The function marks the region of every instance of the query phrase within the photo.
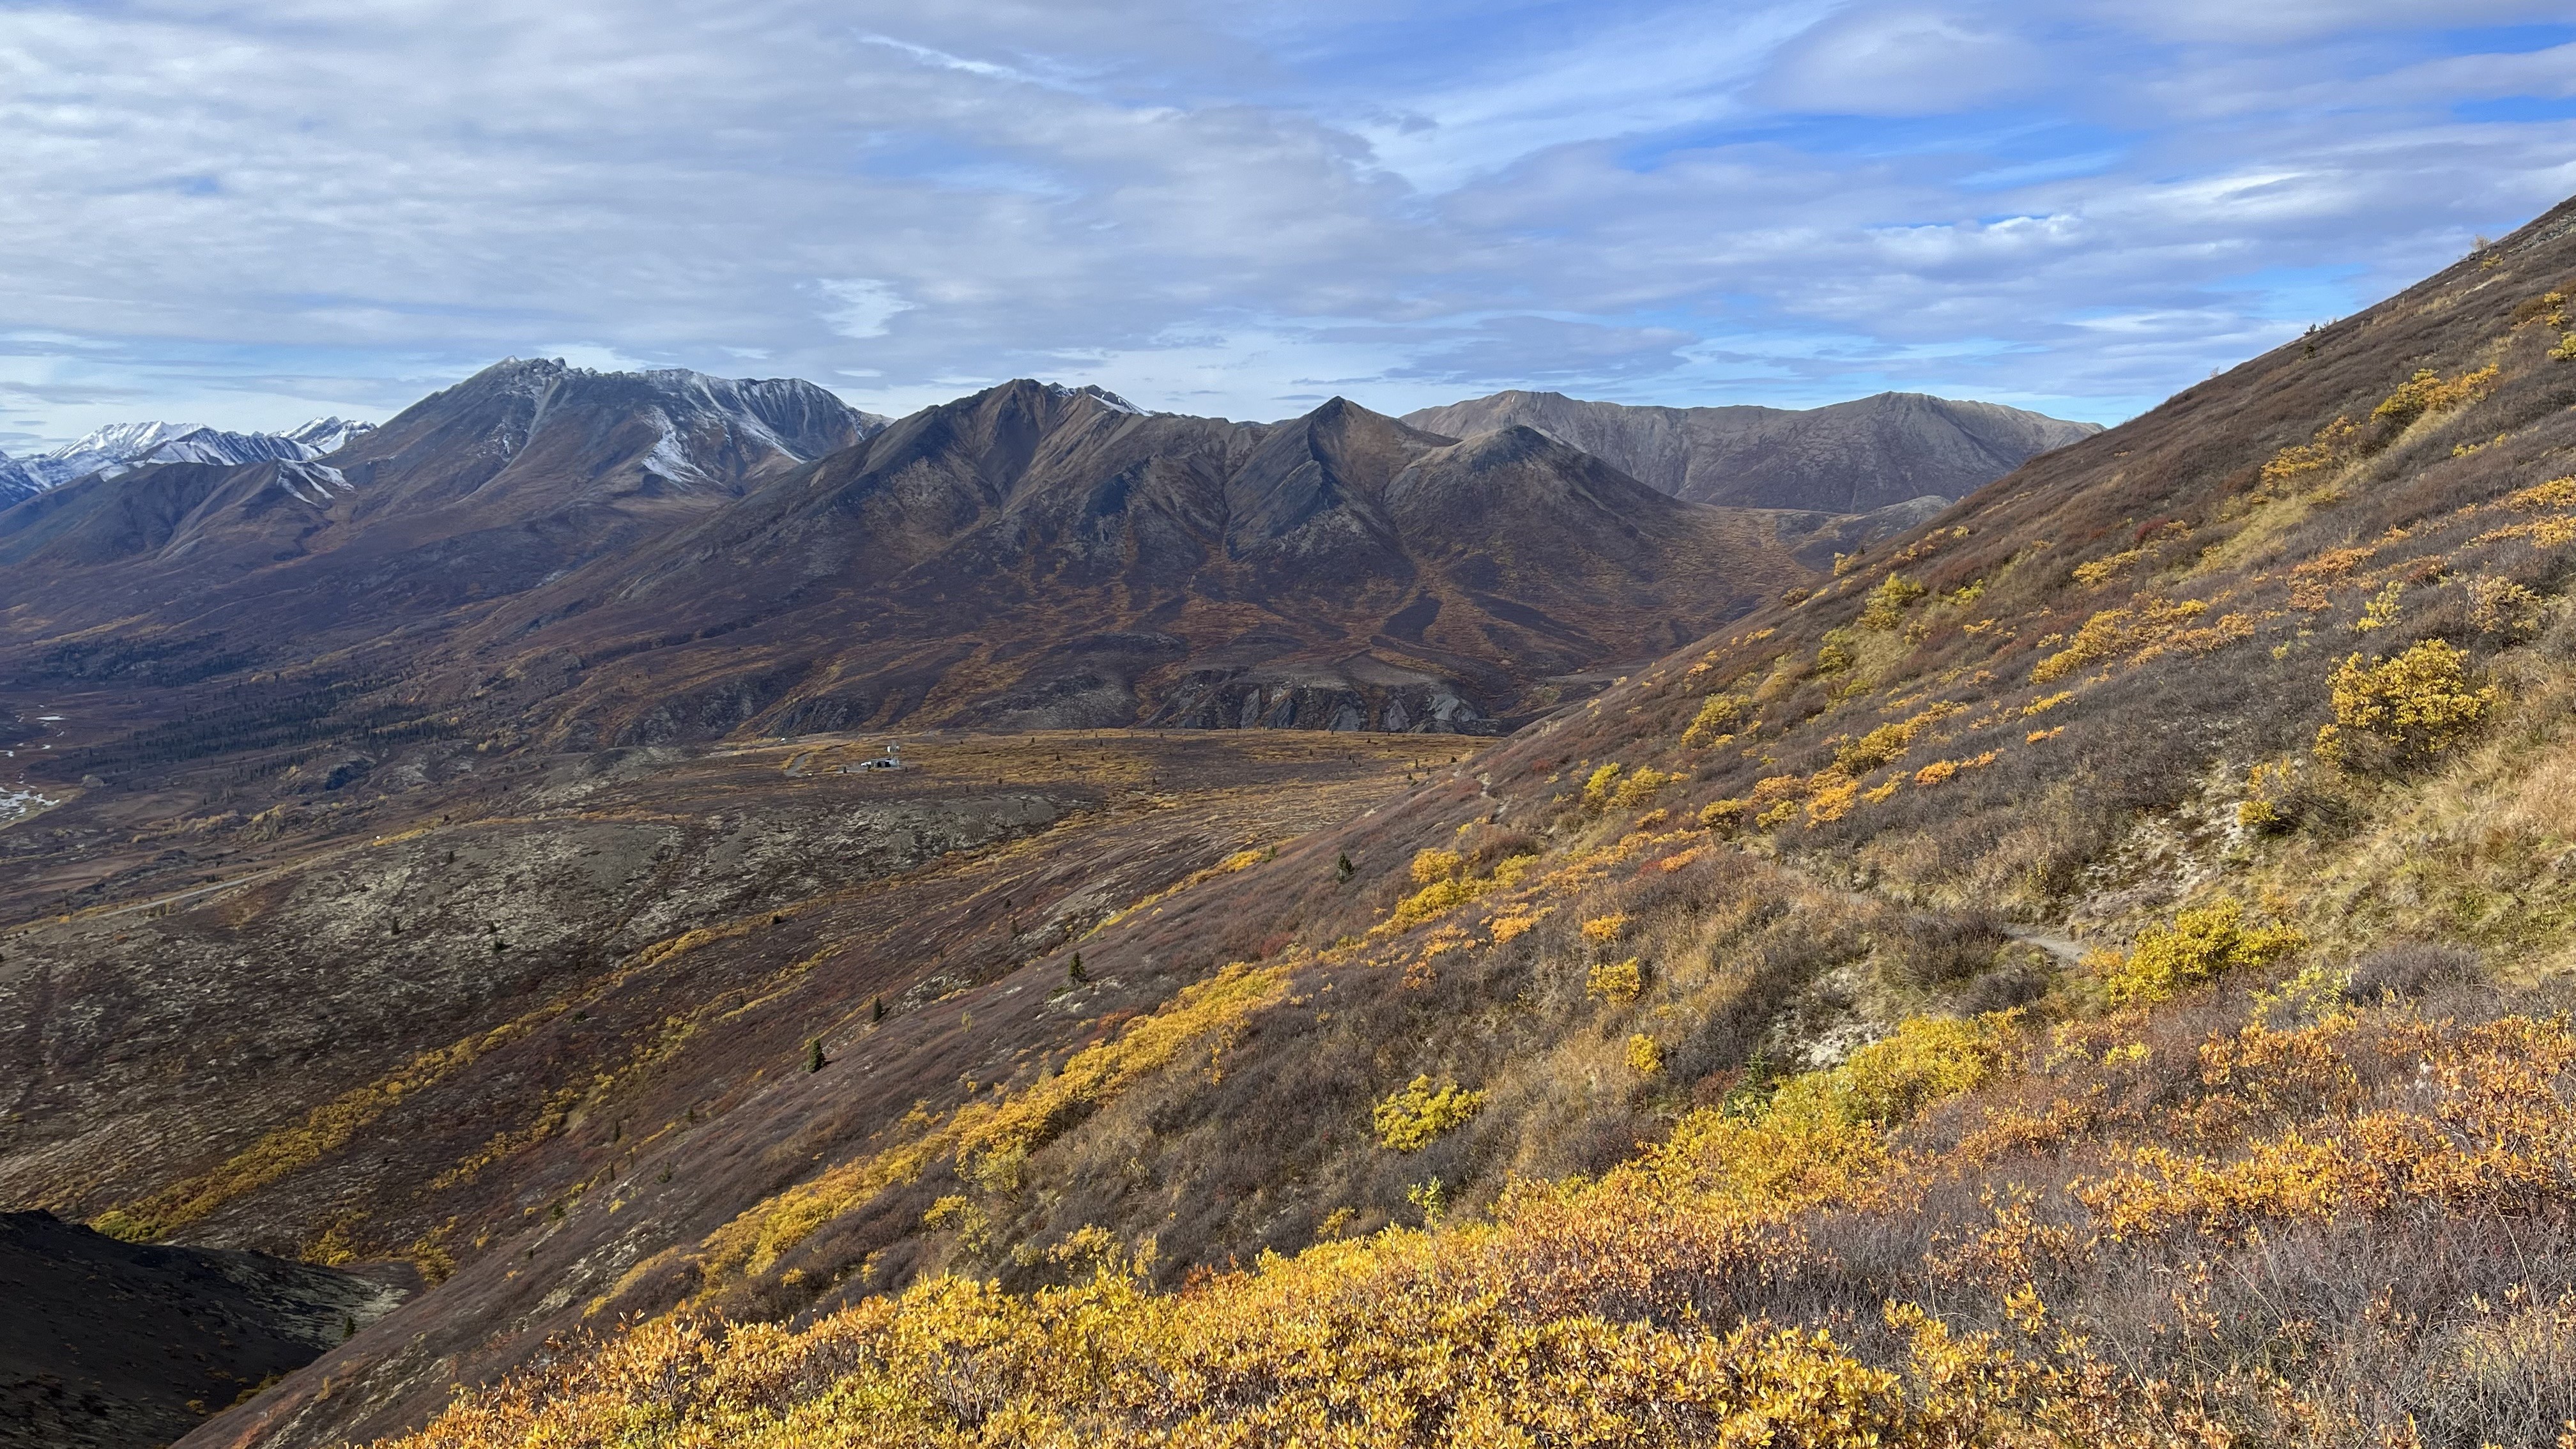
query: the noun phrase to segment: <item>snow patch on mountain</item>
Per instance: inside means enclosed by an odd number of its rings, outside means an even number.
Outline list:
[[[372,430],[372,424],[331,417],[314,420],[286,433],[239,433],[196,424],[155,421],[109,424],[70,444],[33,457],[13,460],[0,455],[0,508],[93,473],[114,478],[146,466],[181,463],[233,466],[265,461],[299,464],[327,454]]]

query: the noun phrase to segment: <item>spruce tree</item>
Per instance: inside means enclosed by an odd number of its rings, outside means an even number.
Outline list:
[[[1073,954],[1067,968],[1067,976],[1069,983],[1078,985],[1089,981],[1089,976],[1078,951]]]

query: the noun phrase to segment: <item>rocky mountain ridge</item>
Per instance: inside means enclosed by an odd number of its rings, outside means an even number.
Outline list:
[[[373,429],[375,425],[333,417],[318,418],[281,433],[234,433],[201,425],[152,422],[108,425],[48,453],[15,459],[0,453],[0,509],[71,481],[95,474],[113,478],[141,467],[164,463],[191,463],[236,466],[265,461],[307,461],[325,456]]]

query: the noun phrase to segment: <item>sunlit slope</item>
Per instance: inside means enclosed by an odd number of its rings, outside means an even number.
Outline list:
[[[982,993],[1185,957],[1200,981],[1146,1015],[945,1088],[856,1151],[829,1155],[621,1279],[572,1264],[554,1286],[595,1303],[605,1355],[460,1404],[412,1443],[1356,1442],[2549,1443],[2576,1392],[2567,1037],[2554,978],[2567,959],[2569,561],[2576,548],[2575,209],[2565,208],[2421,286],[2019,471],[1922,529],[1847,561],[1834,583],[1680,653],[1348,825],[1253,855],[1081,940]],[[315,1413],[308,1378],[264,1422]]]

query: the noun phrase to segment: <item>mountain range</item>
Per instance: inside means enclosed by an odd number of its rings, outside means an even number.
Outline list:
[[[1412,426],[1457,436],[1513,425],[1529,426],[1598,456],[1664,493],[1698,503],[1860,514],[1930,499],[1947,505],[2035,456],[2080,441],[2102,429],[1990,403],[1891,392],[1803,411],[1743,405],[1687,408],[1624,405],[1516,390],[1404,415]]]
[[[570,744],[641,743],[901,721],[1048,727],[1137,723],[1486,731],[1600,685],[1603,666],[1650,656],[1814,575],[1834,552],[1918,521],[1931,498],[1873,510],[1712,508],[1664,496],[1600,456],[1521,423],[1438,434],[1336,400],[1304,418],[1263,425],[1148,413],[1102,390],[1014,382],[889,424],[797,380],[735,382],[682,371],[621,374],[509,359],[374,428],[340,433],[326,463],[303,436],[263,440],[154,426],[94,437],[56,460],[118,458],[0,513],[0,592],[15,608],[0,653],[22,680],[202,677],[332,653],[483,729]],[[1868,490],[1846,478],[1817,488],[1845,498]],[[554,684],[494,691],[492,676]],[[121,620],[113,646],[87,634]]]
[[[0,509],[61,484],[93,474],[115,476],[138,467],[179,462],[237,466],[265,460],[304,461],[330,454],[373,428],[370,424],[325,416],[283,433],[237,433],[194,424],[151,422],[109,425],[47,453],[14,460],[0,453]]]

